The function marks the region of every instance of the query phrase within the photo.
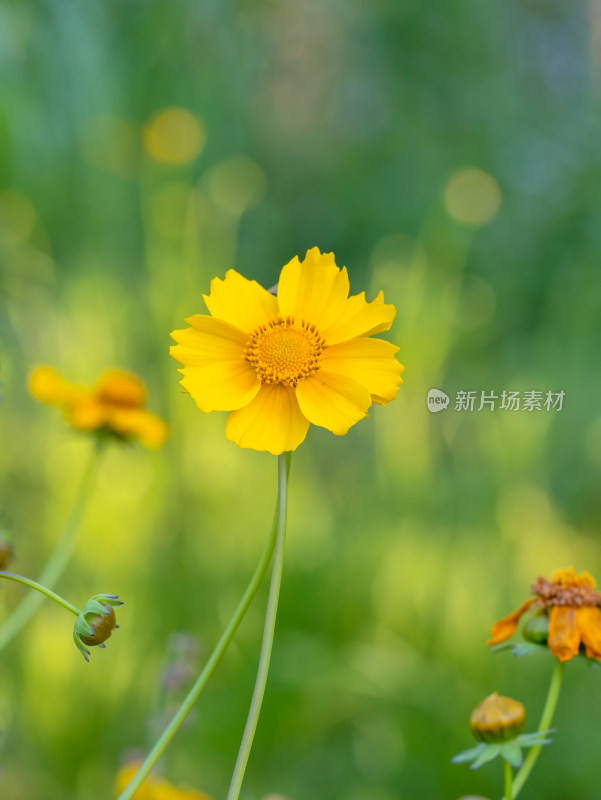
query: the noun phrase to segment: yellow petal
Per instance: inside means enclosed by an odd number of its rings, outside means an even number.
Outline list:
[[[277,316],[278,312],[278,306],[277,299],[255,281],[249,281],[234,270],[228,270],[224,280],[216,278],[212,280],[210,294],[204,296],[205,303],[212,316],[224,321],[248,333]]]
[[[550,614],[548,646],[552,653],[562,662],[568,661],[578,653],[581,637],[580,629],[577,623],[576,613],[576,609],[568,606],[554,606]]]
[[[170,348],[170,355],[186,366],[201,367],[219,361],[239,361],[242,357],[248,337],[239,329],[223,321],[207,315],[196,315],[185,320],[193,326],[186,329],[172,331],[171,336],[178,344]]]
[[[394,357],[399,348],[383,340],[367,338],[357,338],[326,348],[321,357],[321,362],[323,369],[352,379],[359,383],[370,393],[372,400],[380,404],[385,404],[395,398],[402,380],[400,376],[404,368]]]
[[[68,418],[70,423],[76,428],[83,431],[90,431],[95,430],[103,426],[106,422],[106,407],[92,396],[79,401],[72,405],[68,412]]]
[[[115,783],[115,794],[120,795],[132,781],[142,762],[129,762],[120,768]],[[134,800],[156,800],[156,796],[155,792],[156,782],[152,773],[144,782],[142,786],[134,795]]]
[[[576,610],[578,625],[580,629],[583,642],[586,648],[587,657],[601,660],[601,609],[595,606],[583,606]]]
[[[28,388],[34,398],[47,404],[68,408],[79,400],[90,395],[91,391],[64,379],[53,367],[39,366],[32,370],[29,377]]]
[[[285,317],[292,315],[298,323],[302,321],[315,325],[320,332],[332,325],[343,312],[349,291],[349,282],[346,268],[340,270],[336,265],[333,253],[321,253],[317,247],[308,250],[303,263],[296,257],[282,269],[278,285],[278,300],[280,313]]]
[[[521,617],[530,607],[536,600],[536,598],[531,598],[521,605],[518,609],[494,624],[491,629],[491,637],[486,644],[490,645],[495,645],[509,639],[517,629]]]
[[[296,391],[300,408],[305,417],[312,423],[328,429],[338,435],[345,435],[350,427],[365,416],[371,403],[370,393],[357,382],[347,377],[321,369],[316,373],[298,384]]]
[[[168,435],[168,427],[164,420],[151,412],[144,409],[113,408],[107,410],[106,423],[113,431],[121,435],[138,439],[145,446],[151,448],[158,448],[164,443]]]
[[[237,361],[220,361],[200,367],[187,367],[181,371],[184,376],[181,383],[194,399],[199,409],[205,412],[209,412],[217,410],[234,410],[246,406],[257,394],[261,385],[255,370],[241,358]]]
[[[390,329],[395,316],[396,310],[394,306],[384,304],[383,293],[379,293],[375,300],[368,303],[363,293],[349,297],[346,301],[343,311],[333,324],[329,327],[320,331],[329,346],[352,338],[369,336]]]
[[[279,384],[264,384],[254,400],[245,407],[231,413],[228,418],[226,426],[226,437],[243,448],[249,448],[260,451],[268,451],[276,455],[296,449],[304,439],[309,427],[309,421],[302,415],[293,389]]]

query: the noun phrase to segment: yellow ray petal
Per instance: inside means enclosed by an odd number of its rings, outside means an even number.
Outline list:
[[[324,427],[338,435],[345,435],[350,427],[365,416],[371,403],[370,394],[362,385],[348,377],[321,369],[317,373],[298,384],[296,391],[300,409],[311,423]]]
[[[211,315],[232,325],[248,333],[277,316],[278,312],[278,306],[277,299],[255,281],[249,281],[237,272],[231,269],[226,273],[225,280],[216,278],[211,281],[211,294],[203,296],[207,307]]]
[[[334,323],[343,312],[349,291],[349,283],[346,267],[341,270],[336,266],[333,252],[321,254],[316,246],[308,251],[303,262],[296,257],[282,269],[278,285],[278,300],[280,312],[284,317],[293,316],[297,322],[305,321],[316,326],[320,332]]]
[[[577,622],[576,609],[568,606],[554,606],[550,614],[548,646],[552,653],[562,662],[568,661],[578,653],[581,637],[580,629]]]
[[[79,401],[72,405],[67,414],[69,420],[72,425],[79,430],[88,431],[95,430],[103,426],[106,422],[106,408],[104,404],[92,396]]]
[[[130,436],[140,440],[143,445],[150,448],[158,448],[164,443],[168,435],[168,427],[164,420],[151,412],[143,409],[114,408],[107,412],[106,424],[115,432],[124,436]]]
[[[63,378],[53,367],[39,366],[32,370],[29,377],[28,388],[34,398],[47,404],[69,408],[75,403],[91,395],[90,391]]]
[[[293,389],[279,384],[264,384],[254,400],[245,407],[231,413],[228,418],[226,426],[226,437],[241,447],[270,452],[275,455],[294,450],[299,446],[306,436],[310,422],[302,415]]]
[[[364,292],[358,295],[353,295],[347,299],[342,313],[331,326],[320,331],[329,346],[352,338],[369,336],[390,329],[396,313],[395,307],[384,303],[383,295],[381,291],[374,300],[367,303]]]
[[[186,329],[172,331],[170,335],[178,344],[170,348],[170,355],[186,366],[200,367],[219,361],[237,361],[241,359],[247,342],[247,335],[236,327],[207,315],[196,315],[185,320],[193,326]]]
[[[192,366],[180,370],[184,376],[181,383],[194,399],[201,411],[208,412],[219,410],[232,410],[241,408],[249,403],[257,394],[261,385],[253,368],[241,358],[237,361],[220,361],[200,367]]]
[[[536,600],[536,598],[530,598],[515,611],[497,622],[493,625],[490,632],[491,636],[487,643],[489,645],[495,645],[509,639],[517,629],[521,617],[530,607]]]
[[[321,357],[321,362],[323,369],[352,379],[361,384],[370,394],[373,401],[383,405],[395,398],[402,380],[400,376],[404,368],[394,357],[399,348],[383,340],[367,338],[356,338],[326,348]]]
[[[588,657],[601,660],[601,609],[595,606],[584,606],[577,609],[576,613],[578,625],[581,632],[582,640],[586,648],[586,652]]]

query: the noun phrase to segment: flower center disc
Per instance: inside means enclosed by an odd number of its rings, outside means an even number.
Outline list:
[[[253,332],[243,357],[255,368],[257,375],[262,383],[272,384],[277,383],[295,387],[299,381],[309,376],[319,369],[319,359],[325,343],[314,326],[310,326],[303,321],[300,327],[296,326],[292,316],[285,320],[279,319],[273,320]]]

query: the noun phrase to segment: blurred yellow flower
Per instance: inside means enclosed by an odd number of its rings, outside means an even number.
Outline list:
[[[112,370],[103,373],[94,389],[77,385],[65,379],[52,367],[40,366],[33,369],[29,379],[29,390],[33,397],[42,402],[61,408],[70,424],[81,431],[107,431],[123,439],[136,439],[149,448],[160,447],[168,436],[168,426],[162,419],[145,408],[146,390],[140,379],[124,371]]]
[[[186,787],[176,788],[163,779],[158,778],[151,773],[139,789],[133,796],[133,800],[213,800],[206,794]],[[115,791],[117,795],[121,794],[127,787],[140,767],[141,762],[128,762],[118,771],[115,787]]]
[[[576,574],[573,567],[553,572],[550,580],[540,576],[530,589],[535,596],[529,599],[516,610],[493,625],[488,645],[496,645],[510,638],[517,629],[521,617],[536,603],[539,615],[535,622],[542,618],[543,625],[537,625],[538,641],[545,643],[556,658],[563,662],[568,661],[578,654],[582,642],[584,646],[587,657],[601,661],[601,593],[595,590],[595,581],[588,571]],[[527,625],[523,635],[528,635]]]
[[[184,365],[182,385],[193,397],[201,411],[230,410],[225,435],[241,447],[278,454],[296,449],[304,440],[311,422],[341,436],[366,415],[372,402],[384,405],[395,398],[401,381],[402,365],[394,358],[398,348],[371,335],[390,329],[395,313],[394,305],[385,305],[381,291],[373,302],[367,302],[364,294],[349,296],[349,282],[346,268],[338,269],[333,253],[323,254],[313,247],[302,262],[296,257],[281,270],[276,296],[233,270],[226,272],[225,280],[213,279],[209,296],[203,296],[210,315],[195,315],[185,320],[193,327],[171,332],[177,344],[171,348],[171,355]]]
[[[206,136],[205,130],[200,120],[190,112],[182,108],[173,107],[160,110],[154,115],[144,130],[144,142],[146,150],[151,157],[160,162],[173,165],[182,165],[188,163],[196,158],[204,147]]]

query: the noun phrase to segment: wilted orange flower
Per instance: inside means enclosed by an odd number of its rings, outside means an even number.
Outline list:
[[[213,800],[207,794],[185,787],[177,788],[165,780],[157,777],[151,773],[146,779],[140,788],[133,796],[133,800]],[[117,795],[121,794],[127,787],[132,780],[139,768],[141,762],[128,762],[118,771],[115,787],[115,791]]]
[[[574,568],[570,567],[564,570],[558,570],[553,573],[550,580],[540,576],[530,589],[535,596],[528,600],[514,612],[496,623],[491,629],[491,638],[487,644],[492,645],[500,643],[511,637],[516,630],[522,616],[535,604],[540,613],[548,618],[548,632],[547,645],[553,654],[562,662],[568,661],[578,654],[581,643],[584,645],[587,657],[601,661],[601,593],[595,590],[595,579],[587,572],[576,574]]]
[[[30,373],[29,389],[33,397],[42,402],[61,408],[69,423],[80,431],[107,431],[123,439],[137,439],[148,447],[160,447],[168,435],[168,427],[162,419],[145,408],[146,392],[144,385],[138,377],[120,370],[111,370],[102,374],[94,388],[83,387],[66,380],[53,367],[39,366]]]
[[[275,295],[231,269],[223,280],[213,279],[209,296],[203,296],[210,315],[196,315],[185,319],[192,327],[171,333],[178,345],[171,347],[171,355],[184,365],[182,385],[193,397],[201,411],[230,410],[225,435],[241,447],[278,454],[296,449],[306,436],[311,422],[341,436],[366,415],[373,402],[383,405],[396,398],[403,367],[394,357],[399,348],[372,335],[390,329],[395,313],[394,305],[385,305],[381,291],[373,302],[367,302],[364,294],[349,296],[349,281],[346,269],[338,269],[333,253],[323,254],[313,247],[302,262],[296,257],[282,268]]]

